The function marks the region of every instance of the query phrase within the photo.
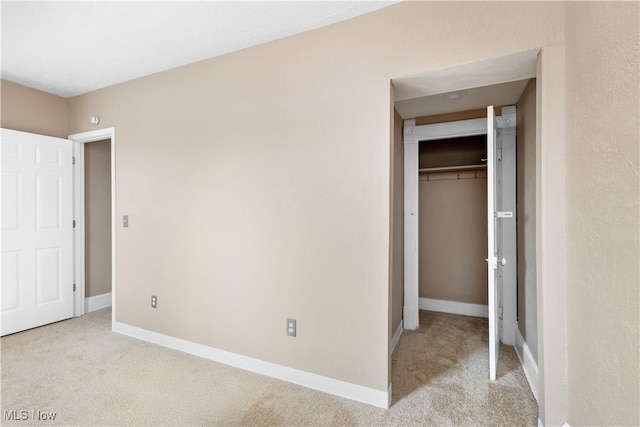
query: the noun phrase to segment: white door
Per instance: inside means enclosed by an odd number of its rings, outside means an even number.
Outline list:
[[[498,267],[498,249],[497,244],[500,240],[498,235],[499,231],[497,224],[498,199],[500,192],[498,188],[498,166],[497,125],[493,106],[488,106],[487,111],[487,211],[488,233],[488,256],[487,260],[488,270],[488,297],[489,331],[489,349],[490,379],[495,381],[496,377],[499,351],[499,343],[500,295],[499,276],[497,271]]]
[[[2,129],[1,138],[1,187],[2,191],[1,224],[1,336],[72,317],[74,308],[73,293],[73,213],[72,144],[69,140]]]
[[[404,120],[404,127],[404,247],[404,297],[403,320],[404,329],[411,330],[419,329],[419,266],[418,247],[419,225],[418,217],[419,165],[419,142],[416,137],[415,126],[415,120]]]

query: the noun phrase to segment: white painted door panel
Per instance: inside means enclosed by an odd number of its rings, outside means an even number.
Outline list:
[[[2,129],[1,150],[1,178],[2,182],[1,257],[2,266],[1,285],[1,334],[4,335],[65,319],[73,316],[73,216],[72,145],[69,140]]]
[[[488,106],[487,111],[487,213],[488,235],[488,256],[487,260],[488,272],[488,301],[489,323],[489,367],[491,380],[496,380],[499,349],[499,291],[497,270],[498,266],[498,252],[497,243],[499,239],[497,235],[496,219],[498,187],[497,166],[498,153],[497,140],[497,125],[493,106]]]
[[[418,238],[419,234],[418,213],[418,189],[419,143],[416,137],[415,126],[415,120],[405,120],[404,125],[404,232],[404,298],[403,321],[404,329],[414,330],[419,328],[419,269]]]
[[[498,199],[498,210],[503,214],[498,214],[497,223],[498,230],[501,237],[498,243],[498,259],[506,262],[498,262],[499,274],[499,280],[500,322],[500,341],[507,345],[515,346],[515,331],[517,327],[517,240],[516,217],[516,107],[502,107],[501,117],[497,117],[498,127],[497,146],[501,154],[497,169],[498,185],[500,192]]]

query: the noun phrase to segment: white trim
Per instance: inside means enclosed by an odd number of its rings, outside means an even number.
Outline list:
[[[84,248],[85,240],[85,231],[84,186],[84,145],[69,138],[72,142],[74,163],[73,168],[73,179],[74,219],[75,223],[74,232],[74,283],[76,287],[76,292],[74,296],[74,316],[80,316],[85,314],[85,252]]]
[[[92,131],[85,132],[69,135],[68,139],[80,143],[86,143],[100,141],[105,139],[115,137],[115,128],[111,127]]]
[[[403,320],[401,320],[392,338],[391,347],[391,352],[392,354],[395,349],[397,344],[404,329],[403,326]]]
[[[515,338],[515,349],[524,371],[526,377],[535,398],[538,402],[538,367],[527,344],[518,328],[516,327],[514,332]]]
[[[386,391],[381,391],[304,371],[241,355],[154,332],[119,322],[113,321],[113,331],[125,335],[207,359],[292,383],[338,396],[383,408],[388,408],[391,396],[391,387]]]
[[[112,292],[85,298],[85,305],[84,309],[85,313],[92,312],[104,308],[111,307],[112,303]]]
[[[488,318],[488,305],[482,305],[452,301],[424,298],[419,298],[419,307],[421,310],[425,310],[470,316]]]
[[[487,121],[484,117],[479,119],[474,119],[425,125],[415,126],[415,139],[419,141],[437,140],[461,137],[487,134]]]
[[[111,245],[112,307],[112,322],[115,321],[116,279],[116,169],[115,165],[116,159],[116,147],[115,128],[111,127],[103,129],[70,135],[68,139],[74,142],[74,155],[76,159],[74,170],[74,215],[76,219],[76,225],[74,237],[74,251],[75,255],[74,278],[76,289],[74,316],[84,315],[85,309],[85,274],[84,269],[85,265],[84,200],[84,148],[83,144],[107,139],[111,140]]]

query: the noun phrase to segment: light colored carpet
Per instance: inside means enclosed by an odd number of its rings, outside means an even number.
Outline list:
[[[487,319],[421,311],[420,330],[404,332],[393,356],[393,403],[390,409],[384,410],[220,364],[110,332],[110,309],[104,309],[81,317],[1,338],[1,401],[2,425],[294,425],[536,425],[538,409],[513,348],[502,346],[497,382],[488,381]],[[30,419],[23,421],[6,421],[6,410],[26,410]],[[32,420],[32,410],[57,412],[54,422]]]

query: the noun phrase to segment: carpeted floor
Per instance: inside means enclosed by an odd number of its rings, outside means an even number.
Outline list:
[[[393,357],[393,401],[390,410],[380,409],[241,370],[113,333],[110,329],[110,309],[104,309],[81,317],[1,338],[1,393],[2,425],[286,425],[294,426],[325,425],[536,425],[538,408],[512,347],[501,346],[497,382],[488,381],[488,327],[485,319],[421,311],[421,326],[418,331],[404,331]],[[56,412],[55,421],[40,421],[33,419],[33,411]],[[28,420],[12,421],[6,419],[12,409],[19,418],[25,410]]]

